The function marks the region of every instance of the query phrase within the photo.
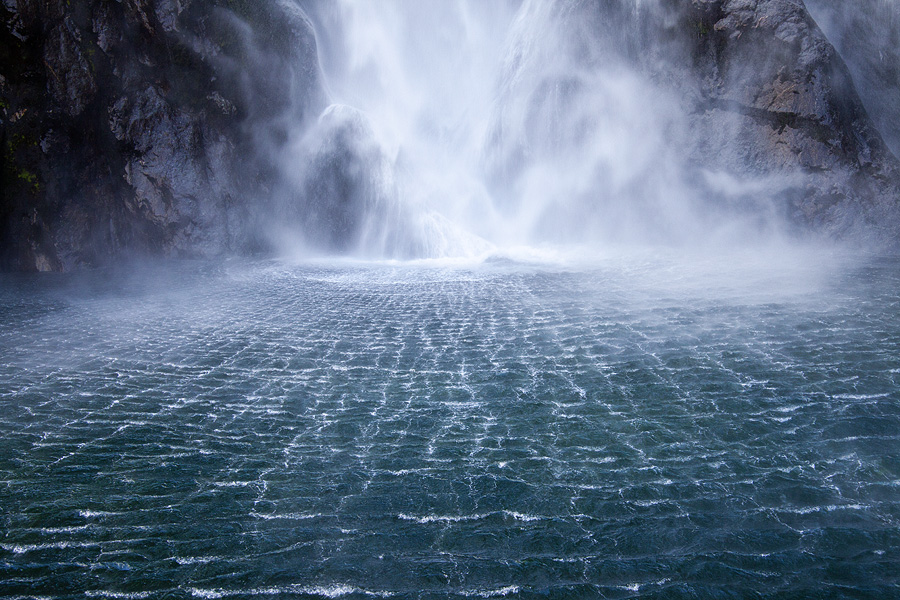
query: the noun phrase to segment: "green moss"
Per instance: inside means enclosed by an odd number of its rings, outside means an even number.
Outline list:
[[[29,146],[37,146],[39,142],[30,139],[22,133],[14,133],[7,141],[4,154],[5,154],[6,172],[10,175],[12,179],[20,182],[31,188],[31,191],[36,194],[41,191],[41,184],[38,175],[31,171],[19,166],[29,153],[22,154],[19,149]]]
[[[84,48],[84,52],[83,54],[89,65],[93,74],[96,72],[95,61],[97,51],[97,47],[93,44],[89,44]]]
[[[702,21],[698,21],[693,24],[694,28],[698,35],[698,37],[704,37],[709,34],[712,30],[708,23]]]
[[[26,169],[14,169],[13,173],[16,179],[24,184],[31,189],[32,193],[37,194],[41,192],[41,184],[38,175]]]
[[[39,140],[36,138],[18,132],[13,134],[7,142],[7,156],[11,156],[19,149],[25,147],[35,147],[39,145]]]
[[[23,169],[19,171],[17,175],[18,179],[30,184],[34,185],[38,185],[38,180],[37,176],[29,171]]]

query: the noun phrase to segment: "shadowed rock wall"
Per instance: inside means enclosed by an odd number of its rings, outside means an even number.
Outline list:
[[[895,155],[900,157],[900,4],[893,0],[857,0],[853,2],[838,0],[805,0],[806,7],[848,65],[861,98],[874,123]]]
[[[295,126],[317,112],[323,103],[314,37],[304,15],[290,3],[264,3],[247,0],[128,0],[120,2],[68,2],[64,0],[6,0],[0,9],[0,115],[2,150],[0,169],[0,266],[5,269],[59,270],[103,263],[122,255],[211,255],[234,250],[250,251],[262,242],[252,224],[277,176],[272,159]]]
[[[694,64],[701,82],[696,110],[699,139],[710,141],[698,144],[698,155],[711,164],[741,163],[762,174],[797,174],[798,179],[779,194],[793,222],[841,234],[870,234],[886,242],[896,238],[900,175],[897,163],[864,109],[849,69],[807,12],[802,0],[695,0],[686,15],[697,27]]]

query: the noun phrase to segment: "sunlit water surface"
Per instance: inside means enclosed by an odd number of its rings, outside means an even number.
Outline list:
[[[490,261],[482,264],[184,263],[74,276],[3,276],[0,280],[0,596],[28,598],[287,598],[630,598],[881,598],[900,596],[900,260],[849,261],[814,255],[793,263],[776,256],[749,262],[632,257],[579,264]]]

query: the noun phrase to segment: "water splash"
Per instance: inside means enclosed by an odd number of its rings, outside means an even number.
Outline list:
[[[484,257],[512,248],[541,245],[686,244],[728,242],[779,229],[779,216],[766,199],[792,181],[780,176],[763,180],[702,168],[690,157],[698,144],[685,84],[669,71],[673,62],[683,63],[688,48],[671,38],[673,11],[652,0],[599,3],[589,0],[563,4],[539,1],[409,0],[375,3],[364,0],[341,0],[334,4],[306,6],[315,25],[322,70],[332,103],[311,130],[299,138],[289,157],[300,218],[282,233],[303,247],[377,258]]]

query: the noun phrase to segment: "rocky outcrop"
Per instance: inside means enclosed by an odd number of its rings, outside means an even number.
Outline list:
[[[254,227],[260,202],[280,179],[272,158],[287,141],[292,130],[324,106],[312,29],[302,12],[292,2],[259,3],[241,0],[129,0],[121,2],[86,2],[6,0],[1,8],[0,121],[3,153],[0,168],[0,268],[58,270],[102,263],[125,254],[192,256],[251,249],[260,242]]]
[[[837,0],[804,0],[809,11],[849,68],[860,96],[874,124],[895,156],[900,156],[900,4],[891,0],[859,0],[852,2]]]
[[[697,23],[698,31],[694,62],[703,78],[697,108],[696,126],[714,143],[698,152],[698,156],[712,165],[747,167],[751,172],[779,176],[794,175],[795,181],[776,194],[794,222],[846,235],[854,232],[864,235],[874,232],[886,240],[896,235],[900,174],[897,162],[888,150],[857,95],[855,84],[843,61],[814,22],[800,0],[732,0],[724,1],[695,1],[685,17]],[[730,133],[730,140],[716,135],[716,131]]]
[[[513,199],[525,198],[534,186],[565,199],[536,220],[542,227],[556,218],[556,231],[578,230],[571,223],[587,213],[586,204],[599,201],[605,207],[594,229],[610,237],[640,229],[651,238],[694,237],[732,219],[722,219],[723,212],[765,229],[787,221],[790,227],[883,241],[896,240],[900,176],[896,160],[887,149],[858,96],[850,72],[799,0],[659,0],[636,3],[583,0],[567,3],[527,3],[504,75],[503,96],[486,153],[498,193],[511,186]],[[565,177],[536,181],[534,165],[562,156],[554,170]],[[529,27],[546,28],[544,37]]]

